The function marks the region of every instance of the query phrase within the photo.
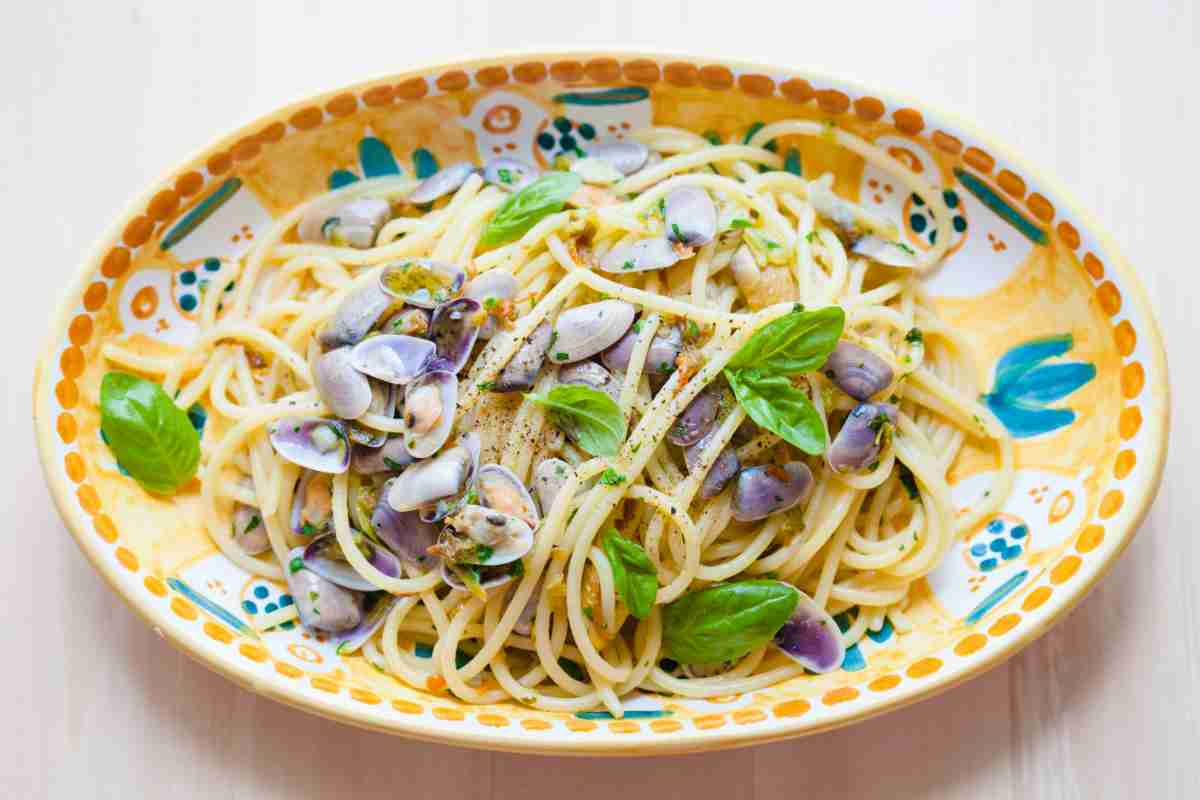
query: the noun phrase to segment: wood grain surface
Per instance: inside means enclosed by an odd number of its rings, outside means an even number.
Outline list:
[[[1200,327],[1192,298],[1200,286],[1195,244],[1200,142],[1200,14],[1189,0],[1106,3],[1048,2],[758,3],[633,0],[583,3],[469,2],[43,2],[7,5],[0,28],[0,153],[4,248],[0,322],[8,359],[0,490],[5,523],[0,533],[0,680],[6,690],[0,732],[0,797],[11,798],[474,798],[1054,798],[1200,798],[1200,535],[1200,492],[1193,484],[1200,439],[1188,398],[1200,385],[1194,352]],[[313,91],[421,64],[509,48],[600,46],[608,44],[807,66],[888,88],[964,114],[1035,163],[1056,174],[1114,235],[1149,287],[1168,344],[1176,414],[1164,486],[1138,537],[1108,577],[1066,621],[1012,661],[933,700],[830,734],[731,752],[649,760],[549,759],[471,752],[358,731],[255,697],[173,651],[112,595],[67,535],[44,488],[30,426],[32,368],[51,310],[82,254],[132,194],[214,134]]]

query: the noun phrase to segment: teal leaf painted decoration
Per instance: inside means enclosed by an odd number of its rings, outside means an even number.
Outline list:
[[[1009,350],[996,364],[992,391],[981,398],[1015,438],[1026,438],[1054,431],[1072,424],[1077,414],[1069,408],[1055,408],[1048,405],[1065,398],[1092,380],[1096,374],[1095,365],[1083,362],[1044,363],[1049,359],[1064,356],[1073,346],[1073,337],[1068,333],[1028,341]]]
[[[370,178],[401,174],[401,171],[390,149],[384,142],[377,138],[368,136],[359,141],[358,148],[359,159],[364,178]]]
[[[328,179],[328,186],[330,190],[335,190],[343,187],[358,181],[359,177],[350,171],[339,169],[331,173]]]
[[[567,105],[590,106],[600,106],[621,105],[639,102],[649,97],[649,91],[643,87],[621,87],[587,92],[579,91],[567,92],[558,94],[553,97],[553,102]]]
[[[797,176],[802,176],[802,168],[800,154],[796,148],[789,148],[785,157],[784,170]]]
[[[412,157],[414,170],[418,178],[423,180],[437,173],[439,169],[439,165],[437,160],[431,152],[423,148],[418,148],[413,153]]]
[[[1048,240],[1047,232],[1029,220],[981,179],[972,173],[960,168],[955,168],[954,173],[960,184],[984,205],[1034,243],[1040,245],[1045,245]]]

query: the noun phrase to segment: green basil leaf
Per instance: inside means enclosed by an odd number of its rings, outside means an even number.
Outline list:
[[[663,617],[663,648],[668,657],[685,664],[708,664],[734,660],[769,642],[794,612],[800,597],[799,591],[787,583],[771,580],[751,580],[717,585],[683,595],[665,607]]]
[[[549,409],[552,420],[585,451],[594,456],[616,457],[627,434],[627,426],[625,418],[616,402],[607,393],[579,384],[562,384],[555,387],[544,395],[525,394],[525,397]]]
[[[101,430],[118,463],[146,490],[162,494],[171,494],[195,475],[200,457],[199,436],[184,410],[179,408],[158,384],[126,373],[110,372],[103,377],[100,394]]]
[[[493,246],[508,243],[520,237],[543,218],[562,209],[566,201],[582,184],[582,179],[577,174],[566,172],[548,172],[521,190],[508,197],[494,213],[480,239],[482,246]]]
[[[739,403],[755,422],[807,453],[817,455],[824,453],[829,442],[824,421],[806,394],[794,386],[786,375],[768,373],[755,369],[727,370],[725,375]]]
[[[845,313],[839,306],[830,306],[814,310],[793,311],[767,324],[753,334],[749,340],[734,356],[727,366],[734,370],[753,367],[765,372],[793,374],[811,371],[822,366],[842,335],[845,322]]]
[[[609,529],[602,538],[602,547],[610,566],[617,592],[633,616],[643,620],[649,615],[653,607],[658,588],[657,571],[641,546],[636,542],[621,536],[616,530]]]

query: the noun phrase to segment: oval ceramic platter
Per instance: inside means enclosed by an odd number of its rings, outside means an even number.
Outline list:
[[[718,748],[815,732],[875,714],[941,691],[1016,653],[1074,606],[1127,546],[1157,489],[1164,460],[1169,406],[1164,350],[1143,290],[1109,238],[1055,185],[964,124],[935,111],[824,76],[700,59],[626,54],[566,53],[464,62],[381,79],[304,101],[264,117],[220,140],[155,183],[118,221],[77,273],[64,297],[36,375],[35,418],[43,466],[59,510],[84,552],[117,593],[176,647],[248,688],[299,708],[364,727],[460,745],[545,753],[645,754]],[[439,684],[410,688],[294,626],[257,635],[250,620],[291,602],[284,585],[249,576],[221,556],[202,529],[195,488],[166,500],[148,495],[121,473],[100,437],[97,401],[104,341],[117,341],[159,355],[195,336],[194,314],[208,274],[246,251],[275,218],[312,195],[347,183],[398,173],[425,177],[444,164],[508,154],[545,166],[559,153],[622,137],[650,123],[698,130],[723,142],[742,141],[761,124],[792,117],[825,120],[872,140],[942,189],[954,219],[950,256],[926,283],[944,317],[965,331],[977,349],[983,399],[1016,439],[1017,484],[1005,509],[957,544],[914,593],[915,630],[902,636],[886,626],[849,650],[840,672],[802,677],[750,694],[699,701],[642,695],[620,721],[605,712],[549,713],[513,705],[475,706],[459,702]],[[913,248],[929,248],[934,230],[929,210],[888,176],[822,139],[773,141],[790,169],[811,177],[833,171],[839,192],[898,222]],[[952,470],[955,501],[971,504],[992,465],[983,453],[966,450]],[[192,423],[203,429],[206,410],[193,406]]]

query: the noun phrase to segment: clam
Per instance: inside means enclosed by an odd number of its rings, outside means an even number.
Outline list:
[[[664,215],[668,240],[689,247],[700,247],[711,241],[717,232],[717,213],[716,208],[708,192],[699,187],[685,186],[672,191],[666,196],[664,204]]]
[[[791,508],[807,499],[814,488],[814,478],[808,466],[802,462],[796,461],[781,466],[773,464],[745,468],[738,473],[732,505],[734,519],[741,522],[754,521]]]
[[[355,653],[365,642],[369,640],[384,623],[389,613],[399,598],[391,594],[376,593],[366,599],[366,609],[359,624],[349,630],[341,632],[331,638],[339,655]]]
[[[885,360],[871,351],[842,339],[830,354],[821,370],[824,374],[846,393],[857,400],[865,401],[890,385],[893,379],[893,370]]]
[[[354,366],[351,346],[342,346],[320,355],[313,365],[314,382],[320,398],[333,414],[342,419],[354,419],[367,412],[373,401],[372,388],[368,378]]]
[[[453,589],[461,591],[471,591],[484,592],[511,582],[516,576],[513,571],[511,563],[494,567],[482,567],[474,565],[457,565],[446,562],[442,562],[441,575],[444,582]]]
[[[479,505],[467,504],[446,517],[438,543],[431,551],[448,561],[458,564],[473,564],[483,566],[500,566],[518,560],[532,549],[534,541],[533,528],[519,517]]]
[[[630,140],[598,143],[589,147],[586,154],[589,159],[596,159],[607,163],[623,175],[630,175],[639,170],[645,165],[650,154],[649,147],[639,142]]]
[[[427,458],[437,452],[448,439],[453,425],[458,388],[458,381],[455,373],[447,370],[433,370],[424,373],[406,387],[403,417],[404,430],[403,434],[404,444],[409,453],[416,458]]]
[[[390,384],[374,379],[368,379],[370,383],[372,399],[367,412],[373,414],[389,418],[393,418],[395,411],[397,390]],[[388,437],[386,432],[376,430],[354,422],[347,422],[347,429],[348,435],[355,447],[362,446],[368,448],[381,448],[386,442]]]
[[[808,188],[808,201],[814,210],[831,221],[843,236],[848,235],[855,238],[860,235],[858,219],[859,215],[855,206],[837,195],[826,185],[821,182],[812,182]]]
[[[518,159],[500,156],[492,159],[483,167],[483,176],[486,181],[502,189],[510,191],[519,191],[534,181],[540,174],[538,168]]]
[[[536,377],[543,365],[549,345],[553,337],[553,326],[547,321],[540,324],[531,332],[514,356],[495,381],[494,391],[503,392],[525,391],[533,387]]]
[[[415,205],[422,205],[431,203],[440,198],[455,192],[466,182],[469,177],[478,171],[475,165],[469,162],[460,162],[448,166],[422,181],[407,198],[408,202]]]
[[[351,630],[361,623],[363,614],[361,593],[337,585],[303,566],[303,547],[291,550],[287,572],[288,593],[293,597],[302,624],[306,629],[337,633]]]
[[[358,344],[374,326],[383,314],[392,304],[393,299],[374,283],[370,283],[350,292],[339,304],[333,315],[325,325],[319,337],[320,343],[327,348]]]
[[[775,635],[774,643],[783,653],[809,670],[816,673],[827,673],[838,669],[843,663],[845,648],[837,625],[830,615],[803,592],[799,592],[800,598],[795,610],[790,618]]]
[[[449,370],[456,373],[462,369],[470,358],[473,348],[479,336],[482,324],[488,319],[482,308],[481,303],[473,299],[463,297],[438,306],[433,314],[429,334],[435,345],[437,355],[449,363]]]
[[[587,386],[606,393],[615,401],[619,402],[622,386],[607,369],[593,361],[582,361],[560,367],[558,371],[558,381],[562,384],[578,384]]]
[[[509,469],[497,464],[488,464],[479,469],[475,487],[481,506],[517,517],[525,522],[531,527],[536,527],[540,520],[538,507],[528,490],[518,477]]]
[[[585,183],[600,186],[611,186],[623,180],[624,174],[606,160],[592,157],[586,157],[577,160],[571,164],[571,171],[580,177]]]
[[[465,492],[474,479],[477,468],[479,447],[478,438],[475,434],[467,434],[453,447],[447,449],[434,458],[418,462],[404,470],[395,480],[385,494],[388,504],[396,511],[418,510],[444,499],[457,496]]]
[[[320,472],[337,474],[347,471],[350,458],[350,445],[344,424],[339,421],[316,417],[303,418],[285,418],[278,420],[269,427],[269,439],[276,452],[285,459],[308,469]]]
[[[302,560],[305,568],[342,587],[359,591],[374,591],[378,588],[361,576],[347,560],[335,535],[331,533],[314,539],[303,551]],[[355,545],[370,564],[388,577],[400,577],[402,573],[400,560],[387,549],[375,543],[357,531],[352,531]]]
[[[599,266],[602,271],[619,274],[662,269],[673,265],[681,260],[681,255],[672,242],[664,236],[638,240],[632,243],[615,247],[600,259]]]
[[[723,390],[710,384],[693,399],[675,421],[667,433],[668,440],[676,445],[685,447],[696,443],[708,433],[712,428],[722,404]]]
[[[232,535],[235,542],[247,555],[254,555],[264,552],[270,548],[270,543],[261,513],[258,508],[238,503],[235,508],[232,523]]]
[[[294,493],[290,517],[290,525],[293,532],[299,535],[310,536],[326,533],[332,529],[332,483],[330,477],[325,473],[305,471],[301,476]]]
[[[556,458],[549,458],[540,462],[534,469],[533,484],[541,509],[544,514],[549,512],[559,493],[574,474],[574,468],[566,461]]]
[[[410,305],[430,309],[457,296],[465,281],[465,272],[453,264],[427,259],[404,259],[388,265],[380,274],[379,284],[383,292]]]
[[[884,439],[889,429],[896,424],[898,411],[894,405],[887,403],[862,403],[851,411],[824,456],[830,468],[837,472],[842,473],[869,467],[878,457]]]
[[[352,467],[354,471],[363,474],[370,474],[389,471],[398,471],[418,460],[406,449],[402,436],[394,436],[387,439],[380,448],[370,448],[356,444],[353,448],[352,455]]]
[[[380,228],[391,217],[391,207],[387,200],[374,197],[363,197],[332,207],[325,204],[320,204],[307,211],[298,224],[297,235],[304,242],[327,242],[334,245],[365,249],[372,247]]]
[[[372,513],[371,522],[375,535],[394,553],[403,560],[424,567],[436,560],[426,552],[437,542],[438,526],[421,520],[419,511],[395,511],[385,499],[397,479],[393,478],[383,484],[379,493],[379,498]]]
[[[531,635],[539,602],[545,581],[544,576],[538,581],[535,586],[513,627],[513,631],[519,635],[527,637]]]
[[[351,350],[351,364],[359,372],[390,384],[406,385],[421,373],[436,350],[434,343],[428,340],[400,334],[384,334],[371,337],[359,343]]]
[[[850,248],[853,253],[870,259],[887,266],[902,268],[915,268],[919,265],[915,250],[906,244],[885,239],[879,236],[869,234],[861,237]]]
[[[381,332],[387,334],[400,334],[415,337],[423,337],[428,333],[431,316],[430,310],[413,307],[406,307],[389,317],[381,326]]]
[[[655,391],[661,386],[676,368],[676,361],[683,348],[683,337],[682,332],[678,326],[670,325],[659,328],[652,340],[648,350],[645,365],[645,371]]]
[[[438,522],[467,503],[473,500],[473,489],[479,466],[479,461],[481,450],[481,442],[477,434],[469,433],[461,436],[459,440],[460,445],[464,447],[470,460],[467,482],[462,491],[455,495],[441,498],[423,506],[419,511],[420,517],[424,522]]]
[[[463,287],[463,296],[479,302],[488,314],[479,332],[479,338],[487,340],[493,337],[497,329],[497,319],[491,314],[497,305],[509,301],[516,295],[519,285],[514,276],[510,273],[501,269],[493,269],[476,276]]]
[[[635,324],[614,344],[600,354],[601,361],[610,371],[624,373],[628,371],[637,339],[640,333],[637,328],[641,326]]]
[[[554,326],[554,335],[549,351],[549,358],[556,363],[567,363],[586,359],[608,348],[622,337],[631,326],[636,312],[632,304],[619,300],[604,300],[574,307],[559,314]]]
[[[719,494],[740,469],[740,462],[735,448],[727,445],[718,455],[702,481],[699,493],[703,499],[709,499]],[[684,450],[685,463],[690,473],[700,468],[702,454],[716,432],[715,426],[699,440]]]

